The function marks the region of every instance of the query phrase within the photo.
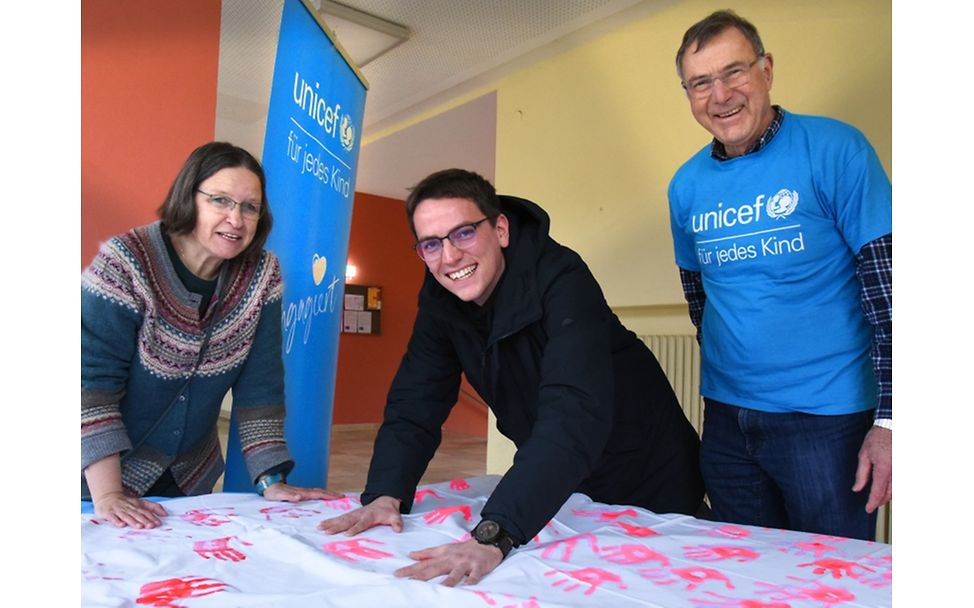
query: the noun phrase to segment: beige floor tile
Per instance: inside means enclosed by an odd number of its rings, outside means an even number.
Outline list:
[[[347,492],[360,492],[364,487],[378,424],[349,424],[333,426],[330,447],[328,488],[336,491]],[[486,438],[472,436],[443,430],[443,440],[420,483],[425,485],[459,478],[486,474]],[[229,422],[222,417],[219,424],[220,441],[226,451]],[[213,491],[222,491],[222,476]]]

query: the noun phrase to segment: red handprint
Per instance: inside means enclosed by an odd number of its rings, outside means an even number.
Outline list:
[[[120,576],[108,576],[102,575],[100,571],[96,570],[89,570],[82,567],[82,574],[86,580],[98,580],[121,581],[125,580],[125,578]],[[106,565],[100,562],[95,565],[101,569],[105,569]]]
[[[696,559],[702,561],[717,561],[729,559],[733,559],[739,562],[747,562],[759,558],[760,554],[752,550],[741,547],[725,546],[687,546],[683,547],[685,556],[692,559]]]
[[[353,507],[353,499],[348,496],[344,496],[344,497],[332,499],[324,499],[325,505],[330,508],[345,511],[351,510]]]
[[[863,559],[863,563],[876,568],[876,574],[865,576],[858,581],[861,583],[875,589],[892,586],[892,556],[884,556],[880,557],[870,556]]]
[[[814,554],[815,559],[821,559],[824,553],[832,552],[843,553],[834,546],[815,541],[810,542],[796,542],[787,547],[779,549],[783,552],[793,552],[797,555],[804,555],[810,553]]]
[[[336,556],[348,561],[357,562],[354,556],[370,559],[381,559],[394,556],[392,554],[369,547],[364,546],[364,543],[370,543],[380,545],[385,545],[380,541],[367,538],[338,541],[324,544],[322,549]]]
[[[835,543],[842,543],[848,541],[849,539],[845,537],[822,534],[812,534],[811,536],[814,540],[822,542]],[[865,541],[871,543],[873,541]]]
[[[432,496],[438,499],[442,500],[443,499],[434,489],[429,488],[423,489],[416,492],[414,498],[414,503],[420,503],[427,496]]]
[[[145,584],[140,589],[140,596],[136,599],[136,603],[161,608],[182,608],[182,606],[175,603],[175,600],[210,595],[224,590],[229,587],[223,582],[201,577],[185,577],[183,578],[174,578]]]
[[[452,490],[456,490],[461,491],[466,490],[470,488],[470,485],[465,479],[459,478],[451,481],[448,487]]]
[[[573,509],[572,514],[581,517],[591,517],[598,516],[599,521],[612,521],[624,516],[638,517],[638,513],[632,509],[627,509],[620,511],[600,511],[602,510],[589,511],[581,509]]]
[[[556,587],[568,584],[562,589],[568,593],[582,587],[582,583],[589,585],[589,589],[583,593],[590,596],[600,586],[608,582],[614,583],[621,589],[627,588],[619,576],[611,572],[597,568],[589,567],[571,571],[555,570],[546,572],[545,576],[557,574],[564,574],[570,578],[556,581],[552,586]],[[571,578],[579,582],[580,583],[570,583]]]
[[[273,505],[259,510],[265,517],[268,521],[272,520],[271,514],[281,514],[282,517],[295,519],[303,517],[311,517],[320,514],[320,511],[299,506],[279,505]]]
[[[151,540],[164,540],[174,538],[173,528],[159,528],[144,530],[139,530],[127,529],[122,534],[118,535],[118,538],[127,542],[137,542]],[[192,538],[190,535],[186,538]]]
[[[118,536],[119,539],[128,542],[133,542],[150,538],[153,536],[152,530],[133,530],[129,529]]]
[[[225,515],[216,513],[221,510],[232,511],[232,507],[227,509],[196,509],[185,512],[180,517],[185,521],[194,525],[201,526],[217,527],[230,522],[229,517],[236,515],[232,513]]]
[[[690,601],[700,608],[791,608],[791,604],[777,602],[765,603],[759,600],[742,598],[736,598],[722,595],[711,592],[704,592],[704,594],[717,599],[707,599],[691,598]]]
[[[471,510],[469,505],[449,506],[439,508],[424,514],[423,518],[428,524],[441,523],[445,521],[451,515],[458,512],[462,514],[465,521],[471,521],[472,517]]]
[[[645,546],[636,544],[623,544],[618,546],[603,547],[601,557],[606,560],[614,563],[627,565],[644,563],[650,561],[655,561],[660,563],[664,568],[670,565],[669,559],[664,555]]]
[[[698,567],[691,567],[687,568],[672,568],[669,572],[688,583],[684,590],[691,591],[709,581],[722,582],[726,588],[731,589],[736,588],[723,573],[713,569]],[[652,580],[655,584],[668,585],[674,583],[678,580],[667,576],[666,571],[658,569],[645,569],[640,571],[641,575]]]
[[[708,532],[708,535],[713,536],[717,536],[728,537],[737,539],[749,537],[752,534],[750,530],[738,526],[730,525],[722,525]]]
[[[854,571],[858,568],[870,572],[875,572],[874,570],[855,562],[843,560],[836,558],[825,558],[809,563],[803,564],[799,564],[799,567],[813,567],[812,573],[817,574],[823,574],[827,572],[831,574],[832,578],[839,579],[844,575],[857,580],[861,574]]]
[[[506,599],[502,601],[515,600],[515,603],[505,604],[498,608],[541,608],[540,604],[538,604],[537,599],[533,596],[523,603],[517,604],[517,597],[507,594],[503,594]],[[473,593],[483,599],[488,606],[498,606],[497,601],[493,599],[490,595],[482,591],[474,591]]]
[[[659,535],[660,534],[651,528],[631,525],[624,522],[616,522],[616,524],[624,529],[629,536],[642,538],[646,537]]]
[[[577,544],[582,540],[587,540],[593,552],[597,554],[599,550],[595,535],[590,533],[586,533],[550,543],[546,546],[541,555],[542,558],[548,558],[558,548],[562,548],[563,552],[560,561],[570,561],[573,552]]]
[[[799,586],[772,585],[758,582],[758,586],[767,588],[758,592],[762,594],[773,594],[771,599],[780,600],[808,600],[821,602],[824,608],[830,608],[835,605],[855,600],[855,595],[846,589],[829,587],[813,581],[810,586],[803,587]]]
[[[876,589],[892,586],[892,571],[887,571],[871,576],[866,576],[860,579],[859,579],[861,583],[871,588]]]
[[[234,539],[238,540],[243,546],[251,546],[253,545],[235,536],[230,536],[221,538],[199,541],[193,544],[193,550],[201,557],[205,559],[215,558],[222,561],[227,561],[238,562],[246,559],[246,555],[235,549],[229,546],[230,541]]]

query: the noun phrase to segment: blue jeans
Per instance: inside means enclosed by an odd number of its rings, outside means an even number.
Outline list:
[[[735,523],[787,529],[868,540],[875,538],[876,513],[869,514],[864,510],[870,486],[859,492],[852,491],[860,446],[873,421],[873,410],[846,415],[826,416],[801,413],[772,413],[737,407],[705,398],[706,407],[701,449],[701,469],[715,519]]]

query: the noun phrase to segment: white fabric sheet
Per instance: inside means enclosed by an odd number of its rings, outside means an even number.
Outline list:
[[[410,563],[408,551],[466,539],[498,477],[486,476],[425,486],[418,490],[413,513],[405,516],[402,534],[383,526],[354,537],[326,535],[315,528],[320,521],[358,506],[357,494],[335,501],[309,501],[297,504],[269,502],[253,494],[217,494],[165,501],[169,516],[154,530],[120,529],[82,513],[82,606],[222,607],[226,606],[345,607],[553,608],[558,607],[839,608],[891,606],[892,562],[890,545],[825,536],[704,521],[681,515],[660,515],[638,508],[598,503],[575,493],[534,541],[518,549],[478,585],[448,588],[436,583],[397,579],[391,572]]]

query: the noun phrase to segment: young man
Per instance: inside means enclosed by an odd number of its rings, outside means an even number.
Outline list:
[[[416,486],[440,442],[440,429],[457,399],[462,372],[495,414],[499,430],[517,445],[516,457],[482,510],[480,523],[471,531],[473,539],[412,552],[415,562],[395,574],[425,580],[447,574],[444,584],[475,583],[498,565],[511,549],[529,541],[555,514],[572,492],[583,492],[596,501],[637,505],[658,512],[697,513],[704,492],[698,466],[699,442],[653,354],[610,310],[596,281],[578,255],[549,237],[549,217],[540,207],[524,199],[496,195],[492,185],[476,173],[453,169],[435,173],[416,185],[405,205],[417,241],[416,250],[429,269],[420,293],[417,318],[408,348],[389,392],[384,421],[377,438],[361,509],[323,522],[319,527],[329,533],[355,534],[378,524],[402,530],[401,513],[409,513]]]
[[[728,521],[868,539],[875,537],[875,509],[891,499],[892,343],[891,185],[873,149],[860,131],[833,119],[792,114],[770,103],[774,64],[753,25],[729,11],[715,12],[686,31],[675,62],[694,117],[714,140],[677,170],[669,189],[672,230],[677,262],[702,351],[702,392],[707,403],[700,463],[715,518]]]

